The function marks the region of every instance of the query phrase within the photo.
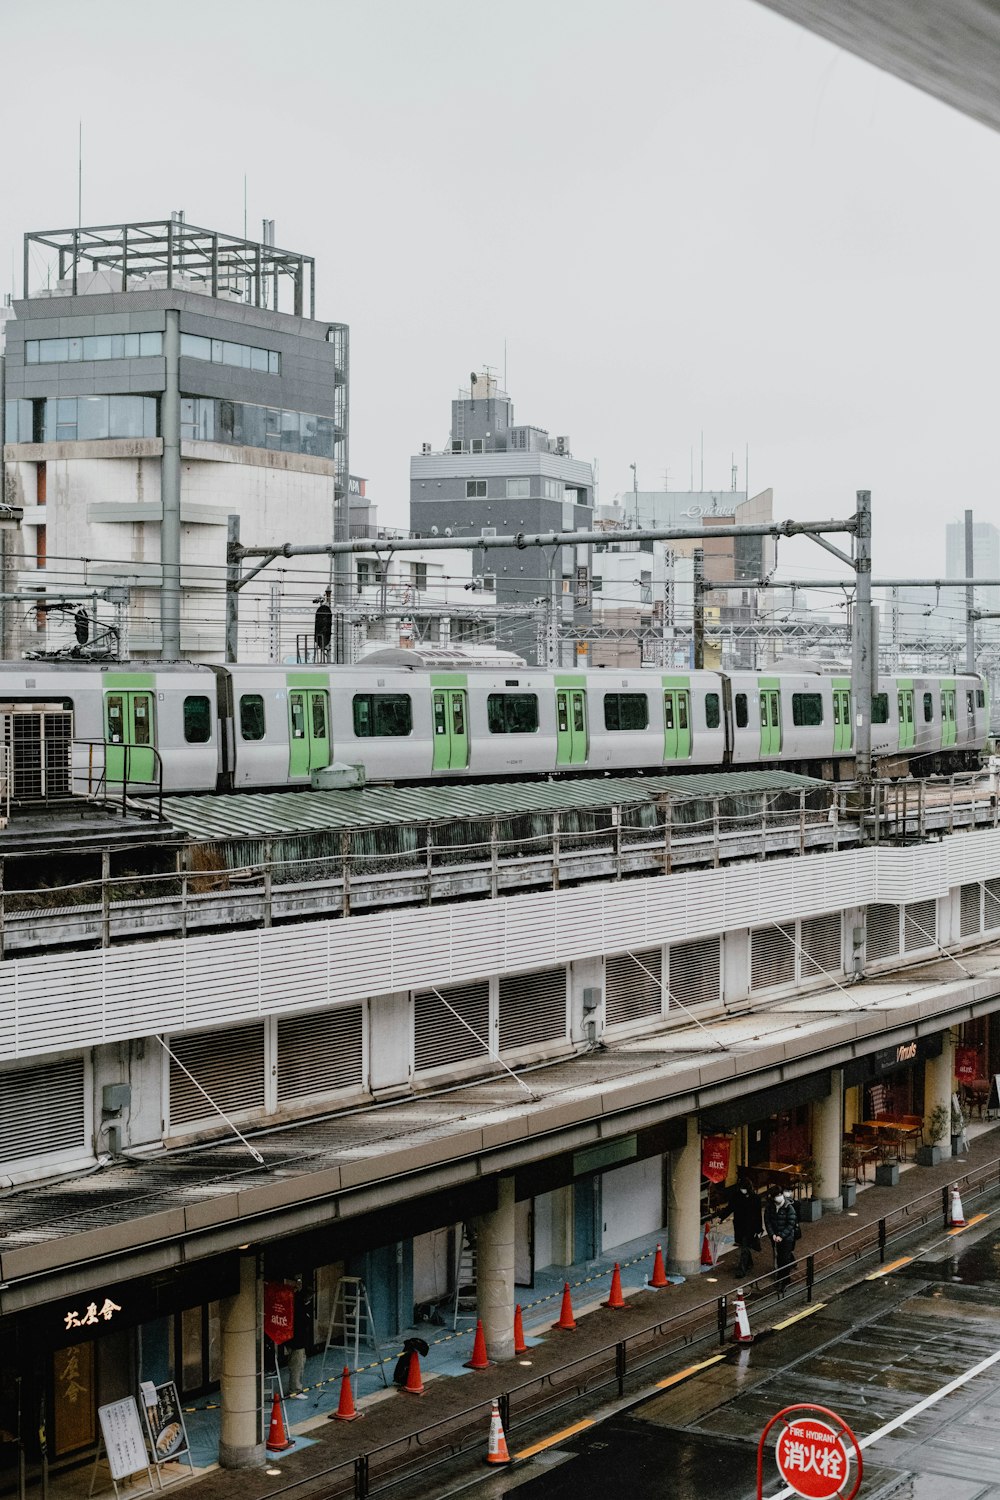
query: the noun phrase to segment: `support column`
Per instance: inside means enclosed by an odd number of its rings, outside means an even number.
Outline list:
[[[843,1071],[836,1069],[831,1071],[829,1096],[813,1104],[813,1135],[812,1148],[817,1177],[813,1190],[815,1196],[820,1199],[824,1213],[842,1212],[841,1173],[843,1131]]]
[[[501,1177],[498,1182],[497,1206],[494,1212],[478,1217],[477,1225],[477,1312],[483,1323],[487,1349],[491,1359],[500,1361],[514,1358],[513,1322],[515,1302],[515,1190],[513,1177]]]
[[[165,386],[160,407],[161,431],[163,450],[161,462],[161,498],[162,514],[160,538],[161,582],[160,612],[161,626],[161,660],[174,661],[181,657],[180,617],[181,613],[181,504],[179,359],[180,345],[179,314],[178,310],[166,310],[164,343],[165,365]]]
[[[951,1102],[954,1085],[954,1045],[950,1029],[943,1032],[941,1056],[926,1059],[924,1066],[924,1123],[926,1132],[932,1114],[939,1104],[947,1110],[947,1123],[944,1133],[939,1142],[944,1158],[950,1156],[951,1112]]]
[[[261,1331],[260,1287],[256,1255],[245,1255],[240,1258],[240,1290],[235,1296],[222,1300],[220,1308],[221,1336],[221,1422],[219,1460],[220,1467],[234,1469],[261,1466],[265,1458],[262,1424],[263,1387],[260,1366]]]
[[[699,1274],[702,1235],[700,1215],[701,1145],[696,1116],[687,1119],[687,1142],[684,1147],[670,1153],[670,1182],[668,1196],[668,1267],[675,1273],[690,1276]]]

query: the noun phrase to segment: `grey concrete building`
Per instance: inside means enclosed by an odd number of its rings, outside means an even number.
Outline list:
[[[572,458],[568,436],[551,437],[542,427],[515,424],[512,401],[489,373],[472,376],[471,385],[453,401],[448,447],[439,452],[426,442],[421,453],[410,458],[410,526],[414,534],[469,537],[591,528],[594,514],[594,477],[592,464]],[[489,585],[495,579],[497,603],[526,611],[499,623],[496,642],[511,646],[533,663],[577,664],[577,650],[572,641],[557,639],[565,627],[583,631],[590,622],[590,549],[567,546],[541,551],[480,553],[482,573]],[[579,664],[586,664],[585,643]],[[539,605],[533,617],[528,606]]]

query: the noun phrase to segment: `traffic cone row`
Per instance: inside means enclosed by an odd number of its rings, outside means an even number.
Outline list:
[[[483,1327],[481,1318],[477,1320],[472,1357],[464,1363],[464,1367],[477,1372],[489,1368],[491,1363],[488,1357]]]
[[[365,1414],[356,1410],[349,1367],[345,1365],[342,1373],[339,1403],[337,1409],[333,1414],[334,1420],[352,1421],[360,1418]]]
[[[960,1195],[958,1184],[952,1186],[951,1195],[950,1226],[954,1228],[966,1226],[966,1221]]]
[[[522,1355],[528,1352],[528,1346],[526,1345],[523,1328],[522,1310],[519,1304],[515,1307],[514,1320],[514,1355]]]
[[[709,1233],[709,1225],[707,1220],[704,1226],[703,1242],[701,1252],[700,1262],[703,1267],[714,1267],[715,1263]]]
[[[733,1342],[740,1345],[746,1345],[753,1342],[753,1337],[750,1328],[743,1288],[737,1288],[734,1301],[734,1310],[735,1316],[732,1337]]]
[[[614,1310],[624,1309],[628,1306],[623,1297],[619,1262],[614,1264],[609,1299],[601,1305]]]
[[[661,1245],[657,1243],[654,1259],[653,1272],[648,1284],[652,1289],[662,1289],[669,1286],[665,1270],[664,1262]]]
[[[286,1451],[295,1445],[288,1435],[279,1392],[275,1390],[273,1397],[269,1429],[266,1445],[267,1453],[278,1453]]]
[[[569,1283],[565,1282],[559,1319],[553,1326],[558,1329],[569,1331],[573,1330],[577,1327],[574,1318]]]
[[[509,1466],[512,1462],[509,1452],[499,1410],[499,1403],[497,1399],[492,1399],[486,1464],[490,1466]]]
[[[422,1396],[425,1392],[421,1374],[419,1356],[416,1350],[411,1350],[410,1361],[408,1369],[406,1382],[399,1389],[404,1393]]]

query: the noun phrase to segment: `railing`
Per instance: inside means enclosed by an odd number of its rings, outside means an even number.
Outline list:
[[[148,810],[146,798],[154,796],[157,818],[162,822],[163,784],[163,761],[159,750],[154,745],[136,745],[128,742],[111,744],[102,739],[74,739],[73,746],[82,746],[86,751],[86,768],[79,767],[74,753],[72,780],[74,792],[82,792],[89,800],[102,802],[106,806],[116,805],[120,799],[122,818],[128,817],[128,800],[130,793],[135,796],[139,787],[143,791],[143,800],[136,808]],[[129,774],[140,756],[152,756],[154,778],[136,778]],[[107,759],[109,750],[122,755],[122,775],[118,792],[119,777],[108,778]]]
[[[677,1353],[710,1343],[723,1347],[729,1342],[733,1320],[729,1296],[724,1294],[670,1317],[662,1318],[629,1335],[507,1388],[496,1396],[507,1439],[528,1424],[604,1391],[623,1399],[628,1389],[641,1395],[644,1373]],[[318,1486],[325,1497],[349,1496],[363,1500],[424,1477],[476,1448],[483,1450],[492,1396],[450,1415],[270,1493],[275,1498]],[[785,1302],[801,1298],[809,1305],[818,1286],[869,1259],[884,1266],[891,1245],[941,1215],[943,1229],[949,1225],[949,1187],[935,1188],[895,1212],[852,1231],[798,1261],[805,1274],[789,1285]],[[996,1159],[957,1178],[965,1203],[1000,1189],[1000,1159]],[[778,1302],[778,1291],[768,1288],[776,1273],[771,1271],[743,1285],[756,1293],[753,1304],[756,1314]],[[843,1289],[857,1283],[852,1277]]]

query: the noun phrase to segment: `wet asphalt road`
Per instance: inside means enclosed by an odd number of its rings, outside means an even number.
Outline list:
[[[759,1337],[750,1349],[732,1350],[724,1361],[614,1417],[560,1443],[504,1476],[492,1476],[490,1488],[528,1500],[586,1500],[624,1496],[631,1500],[751,1500],[756,1494],[756,1444],[765,1423],[784,1405],[811,1400],[833,1409],[851,1425],[861,1440],[1000,1349],[1000,1211],[995,1210],[982,1228],[957,1241],[927,1235],[930,1255],[840,1295],[790,1326]],[[1000,1362],[867,1448],[859,1500],[891,1495],[898,1500],[1000,1500]],[[765,1461],[765,1496],[779,1496],[785,1489],[771,1457]],[[803,1311],[799,1300],[777,1319]]]

